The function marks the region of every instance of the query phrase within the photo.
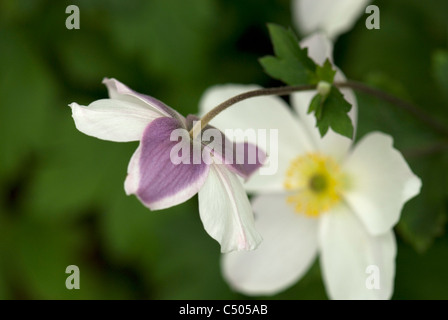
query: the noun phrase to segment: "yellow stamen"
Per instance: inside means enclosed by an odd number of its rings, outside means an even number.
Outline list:
[[[346,175],[342,173],[338,164],[331,157],[327,157],[316,153],[310,153],[293,160],[287,171],[284,186],[288,191],[295,191],[295,193],[288,197],[287,201],[292,205],[297,213],[303,213],[309,216],[316,217],[330,209],[341,200],[341,194],[347,186],[347,180]]]

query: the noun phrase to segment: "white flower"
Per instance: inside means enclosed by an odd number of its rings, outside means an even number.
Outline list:
[[[245,191],[238,177],[247,178],[260,166],[263,159],[258,157],[255,163],[248,161],[247,149],[261,157],[256,147],[249,144],[240,147],[236,144],[228,143],[224,135],[217,130],[217,138],[222,139],[221,149],[216,148],[211,151],[208,144],[201,141],[191,140],[188,133],[197,117],[190,115],[185,118],[176,111],[157,99],[134,91],[115,79],[104,79],[103,83],[107,86],[110,98],[94,101],[88,106],[82,106],[75,103],[70,104],[76,128],[86,134],[100,139],[118,142],[139,141],[139,146],[130,160],[127,177],[125,181],[125,190],[127,194],[135,194],[143,204],[152,210],[164,209],[184,202],[198,193],[199,199],[199,213],[205,229],[209,235],[220,243],[222,253],[234,250],[251,250],[257,247],[262,239],[254,227],[252,210]],[[184,146],[189,150],[195,145],[201,150],[207,148],[214,161],[205,161],[202,157],[197,164],[193,159],[193,153],[182,155],[186,163],[173,163],[170,152],[180,143],[171,139],[172,133],[181,130]],[[244,150],[244,162],[227,161],[226,147],[235,149],[230,154],[235,157],[237,152]],[[225,160],[218,163],[215,159]]]
[[[370,133],[354,146],[351,140],[330,130],[323,139],[315,127],[315,116],[306,114],[310,101],[316,91],[292,94],[291,102],[298,114],[293,114],[282,99],[274,97],[260,97],[242,102],[238,108],[230,109],[215,119],[211,123],[222,130],[230,128],[258,128],[279,130],[278,148],[279,152],[278,172],[270,176],[254,175],[246,184],[248,190],[257,193],[253,200],[256,227],[265,240],[256,251],[244,253],[232,253],[223,256],[222,263],[223,274],[233,289],[249,295],[265,295],[274,294],[291,286],[301,278],[319,255],[323,278],[328,295],[333,299],[388,299],[392,296],[395,273],[396,244],[393,229],[399,219],[404,203],[419,193],[421,182],[412,172],[401,154],[393,148],[392,138],[382,133]],[[201,105],[205,112],[218,101],[255,88],[252,86],[228,85],[209,89],[204,95]],[[310,56],[320,63],[331,54],[332,46],[325,36],[315,35],[301,43],[309,47]],[[379,268],[379,289],[371,289],[366,283],[368,275],[366,271],[372,265]],[[348,90],[343,90],[345,97],[354,107],[351,116],[355,119],[356,103],[353,93]],[[339,71],[337,77],[344,78]]]
[[[302,34],[307,35],[317,32],[322,32],[327,35],[330,39],[335,39],[341,34],[351,29],[357,20],[365,11],[366,7],[372,0],[293,0],[292,4],[293,20]]]

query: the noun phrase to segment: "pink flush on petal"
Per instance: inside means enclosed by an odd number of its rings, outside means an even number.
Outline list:
[[[193,160],[193,153],[190,153],[190,161],[186,163],[173,164],[170,157],[172,148],[180,142],[170,140],[172,131],[178,129],[185,129],[179,120],[172,118],[160,118],[155,120],[148,126],[144,132],[141,143],[141,150],[139,162],[139,170],[140,176],[138,189],[136,193],[140,200],[151,209],[163,209],[184,202],[196,194],[202,186],[208,174],[209,166],[201,159],[200,164],[195,164]]]
[[[145,129],[141,142],[138,163],[138,187],[134,192],[142,202],[152,210],[167,208],[183,202],[195,195],[203,185],[208,174],[210,158],[204,159],[207,153],[201,151],[208,147],[206,143],[194,146],[198,141],[191,140],[181,142],[189,144],[183,148],[189,150],[186,160],[176,164],[172,162],[171,154],[173,150],[180,141],[171,141],[171,135],[174,130],[184,130],[187,137],[189,128],[184,127],[181,121],[173,118],[163,117],[155,120]],[[228,141],[216,145],[220,147],[213,150],[213,156],[221,160],[228,169],[246,179],[261,166],[265,158],[265,154],[252,144],[246,143],[237,144],[229,142],[221,132],[221,141]],[[233,148],[230,159],[226,159],[226,146]],[[200,155],[195,160],[194,150],[200,150]],[[127,179],[136,179],[131,176]],[[255,159],[252,155],[256,155]]]

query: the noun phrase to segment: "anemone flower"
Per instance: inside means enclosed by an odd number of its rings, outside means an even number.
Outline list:
[[[191,115],[185,118],[176,111],[155,98],[135,92],[115,79],[104,79],[103,83],[107,86],[110,98],[95,101],[86,107],[71,102],[72,115],[77,129],[86,134],[104,140],[119,142],[140,141],[139,145],[130,161],[124,187],[127,194],[135,194],[141,202],[151,210],[164,209],[184,202],[198,193],[199,199],[199,213],[205,229],[209,235],[220,243],[222,253],[234,250],[252,250],[262,241],[259,233],[255,230],[251,206],[241,182],[237,176],[246,179],[260,166],[264,155],[255,145],[229,143],[223,134],[215,129],[215,136],[219,132],[213,148],[210,141],[202,141],[200,133],[195,139],[188,134],[197,118]],[[255,152],[259,157],[251,163],[248,154],[240,154],[247,151]],[[241,162],[232,161],[236,155],[240,155]],[[199,157],[195,157],[194,150],[199,151]]]
[[[322,139],[318,133],[314,116],[306,113],[315,91],[295,93],[290,97],[295,114],[284,101],[276,97],[259,97],[241,102],[238,109],[230,109],[210,123],[222,130],[232,128],[269,128],[278,130],[278,169],[275,175],[254,175],[246,184],[248,191],[255,193],[252,203],[255,214],[255,225],[265,240],[256,251],[244,253],[230,253],[222,256],[222,269],[224,277],[232,288],[247,295],[268,295],[275,294],[293,285],[305,274],[318,256],[325,286],[328,296],[333,299],[388,299],[392,296],[395,271],[396,243],[392,227],[398,222],[404,203],[419,193],[421,182],[412,172],[403,157],[393,146],[392,137],[378,132],[367,134],[357,143],[330,130]],[[229,97],[257,88],[249,85],[226,85],[213,87],[206,91],[201,101],[202,112],[206,112],[212,105]],[[321,64],[330,55],[332,47],[326,36],[314,35],[301,43],[307,46],[311,57]],[[343,90],[344,97],[353,105],[352,119],[356,114],[356,98],[350,90]],[[339,71],[337,77],[343,77]]]

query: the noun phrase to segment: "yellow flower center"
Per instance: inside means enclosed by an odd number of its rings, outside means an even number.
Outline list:
[[[327,211],[340,202],[343,190],[347,188],[347,178],[345,174],[341,172],[339,165],[330,157],[323,156],[316,153],[312,153],[299,157],[293,160],[287,171],[284,186],[287,190],[292,191],[292,195],[287,198],[288,203],[292,204],[297,213],[304,213],[309,216],[316,217],[322,213]]]

